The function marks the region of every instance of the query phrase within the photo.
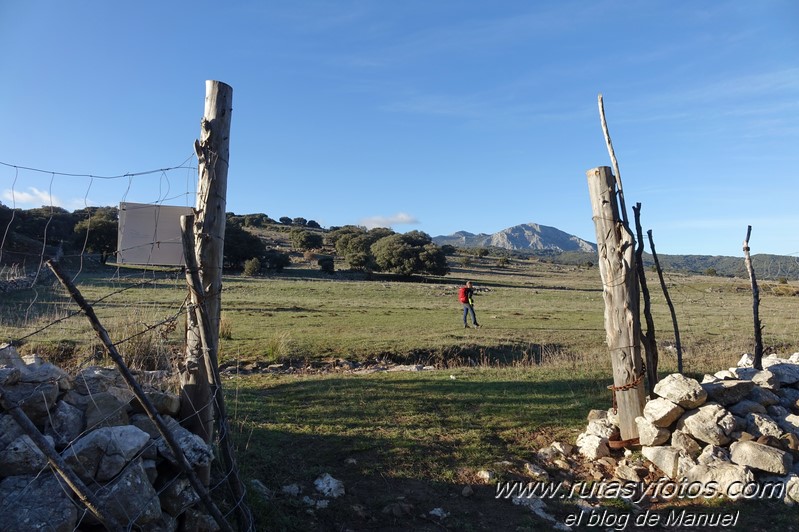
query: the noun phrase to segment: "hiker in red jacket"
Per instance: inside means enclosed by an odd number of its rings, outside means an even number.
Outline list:
[[[474,290],[471,281],[467,281],[465,285],[459,288],[459,299],[463,306],[463,322],[465,328],[469,328],[467,321],[467,317],[470,313],[474,328],[479,328],[480,326],[477,321],[474,309],[473,298]]]

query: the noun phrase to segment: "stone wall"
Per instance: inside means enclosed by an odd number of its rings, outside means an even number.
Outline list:
[[[655,396],[646,403],[642,416],[636,419],[643,459],[635,459],[629,451],[619,461],[612,458],[613,442],[619,439],[617,416],[613,411],[591,411],[587,428],[577,439],[578,450],[583,457],[593,461],[610,457],[616,479],[640,482],[648,478],[653,465],[667,478],[708,492],[709,496],[722,495],[732,499],[749,497],[744,488],[753,493],[761,486],[782,486],[783,500],[790,505],[799,501],[799,352],[788,358],[771,355],[763,359],[763,370],[754,370],[751,355],[744,355],[737,367],[704,376],[702,382],[676,374],[668,375],[654,387]]]
[[[111,516],[125,528],[171,532],[179,530],[215,530],[218,526],[204,511],[188,481],[179,471],[174,456],[115,368],[87,367],[74,376],[34,356],[22,358],[12,346],[0,345],[0,383],[4,398],[18,405],[97,499],[103,512]],[[6,411],[0,409],[0,530],[23,530],[46,529],[66,532],[97,529],[98,523],[52,471],[44,454]],[[192,468],[208,466],[212,460],[212,449],[198,437],[180,426],[176,419],[180,405],[179,396],[158,389],[164,372],[142,372],[136,377],[178,441]]]

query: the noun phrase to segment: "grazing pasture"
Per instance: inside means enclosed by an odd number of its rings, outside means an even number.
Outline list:
[[[609,409],[610,360],[604,342],[602,286],[596,267],[560,265],[535,259],[500,261],[490,257],[472,259],[468,269],[454,265],[450,276],[409,280],[341,272],[329,276],[300,263],[280,274],[261,277],[225,276],[223,287],[220,362],[226,369],[225,386],[241,470],[261,530],[541,530],[551,526],[528,509],[494,497],[496,481],[530,479],[525,463],[536,461],[536,451],[556,440],[573,443],[590,409]],[[81,274],[75,281],[131,365],[151,369],[169,366],[179,356],[183,330],[181,307],[187,291],[182,273],[109,269]],[[752,352],[752,301],[748,279],[685,275],[668,271],[666,276],[681,328],[685,373],[696,376],[735,365],[743,352]],[[0,334],[6,339],[22,340],[21,353],[37,353],[65,366],[107,363],[87,322],[82,316],[66,317],[77,308],[57,286],[3,294]],[[799,299],[795,283],[763,282],[760,309],[766,354],[799,351]],[[654,510],[665,515],[673,508],[704,512],[741,511],[738,525],[761,531],[759,515],[767,510],[772,518],[769,527],[795,528],[795,511],[774,502],[657,505]],[[663,375],[676,369],[671,318],[653,273],[649,280]],[[476,310],[482,329],[464,329],[456,289],[467,278],[477,285]],[[314,480],[326,472],[344,483],[346,493],[323,508],[315,505]],[[350,369],[416,363],[436,368],[413,372],[355,372]],[[575,511],[574,500],[547,502],[549,512],[561,520]],[[273,493],[268,501],[248,482],[258,480]],[[553,474],[557,480],[587,473],[579,469]],[[287,495],[282,488],[297,484],[300,496]],[[496,476],[488,482],[480,477],[488,470]]]

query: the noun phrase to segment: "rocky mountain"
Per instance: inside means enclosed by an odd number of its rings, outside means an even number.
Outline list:
[[[584,240],[555,228],[532,223],[528,223],[507,228],[492,234],[474,234],[464,231],[460,231],[448,236],[439,236],[433,237],[433,242],[440,246],[448,244],[457,247],[469,248],[474,247],[494,247],[512,250],[520,250],[533,251],[548,250],[564,252],[575,251],[596,252],[596,244]]]

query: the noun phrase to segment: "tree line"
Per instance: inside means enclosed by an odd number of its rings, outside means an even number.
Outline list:
[[[323,229],[316,221],[298,217],[281,217],[277,221],[262,213],[243,215],[228,212],[226,218],[224,267],[230,270],[243,270],[247,261],[257,261],[256,273],[262,270],[281,270],[290,264],[290,256],[275,246],[269,246],[255,233],[255,229],[272,226],[288,232],[292,249],[301,252],[320,251],[319,266],[326,271],[333,271],[333,255],[344,261],[350,270],[366,272],[385,272],[408,276],[416,274],[446,275],[449,271],[445,253],[451,252],[434,244],[430,236],[420,230],[401,234],[387,228],[369,229],[352,225]],[[103,265],[116,254],[119,214],[117,207],[88,207],[70,212],[60,207],[43,207],[26,210],[10,208],[0,203],[0,236],[3,248],[2,260],[5,265],[24,261],[25,255],[41,253],[42,245],[52,248],[61,248],[65,255],[95,254]]]
[[[0,203],[0,234],[2,239],[3,265],[23,261],[25,256],[32,253],[40,253],[43,245],[50,248],[60,248],[67,254],[79,253],[83,251],[98,254],[103,264],[116,253],[118,222],[118,209],[114,207],[88,207],[70,212],[60,207],[50,207],[46,206],[27,210],[10,208]]]
[[[364,227],[351,225],[326,230],[308,225],[291,227],[289,238],[293,250],[309,252],[317,251],[323,253],[317,262],[322,270],[332,272],[334,263],[332,254],[344,261],[350,270],[365,272],[384,272],[408,276],[416,274],[445,275],[449,273],[445,250],[433,243],[430,236],[420,231],[397,233],[387,228],[377,228],[368,230]],[[269,247],[253,233],[246,230],[244,223],[239,224],[236,216],[228,218],[225,241],[226,265],[233,268],[244,265],[247,260],[258,259],[258,267],[254,267],[252,261],[247,269],[251,274],[263,269],[280,270],[289,264],[288,255]]]

